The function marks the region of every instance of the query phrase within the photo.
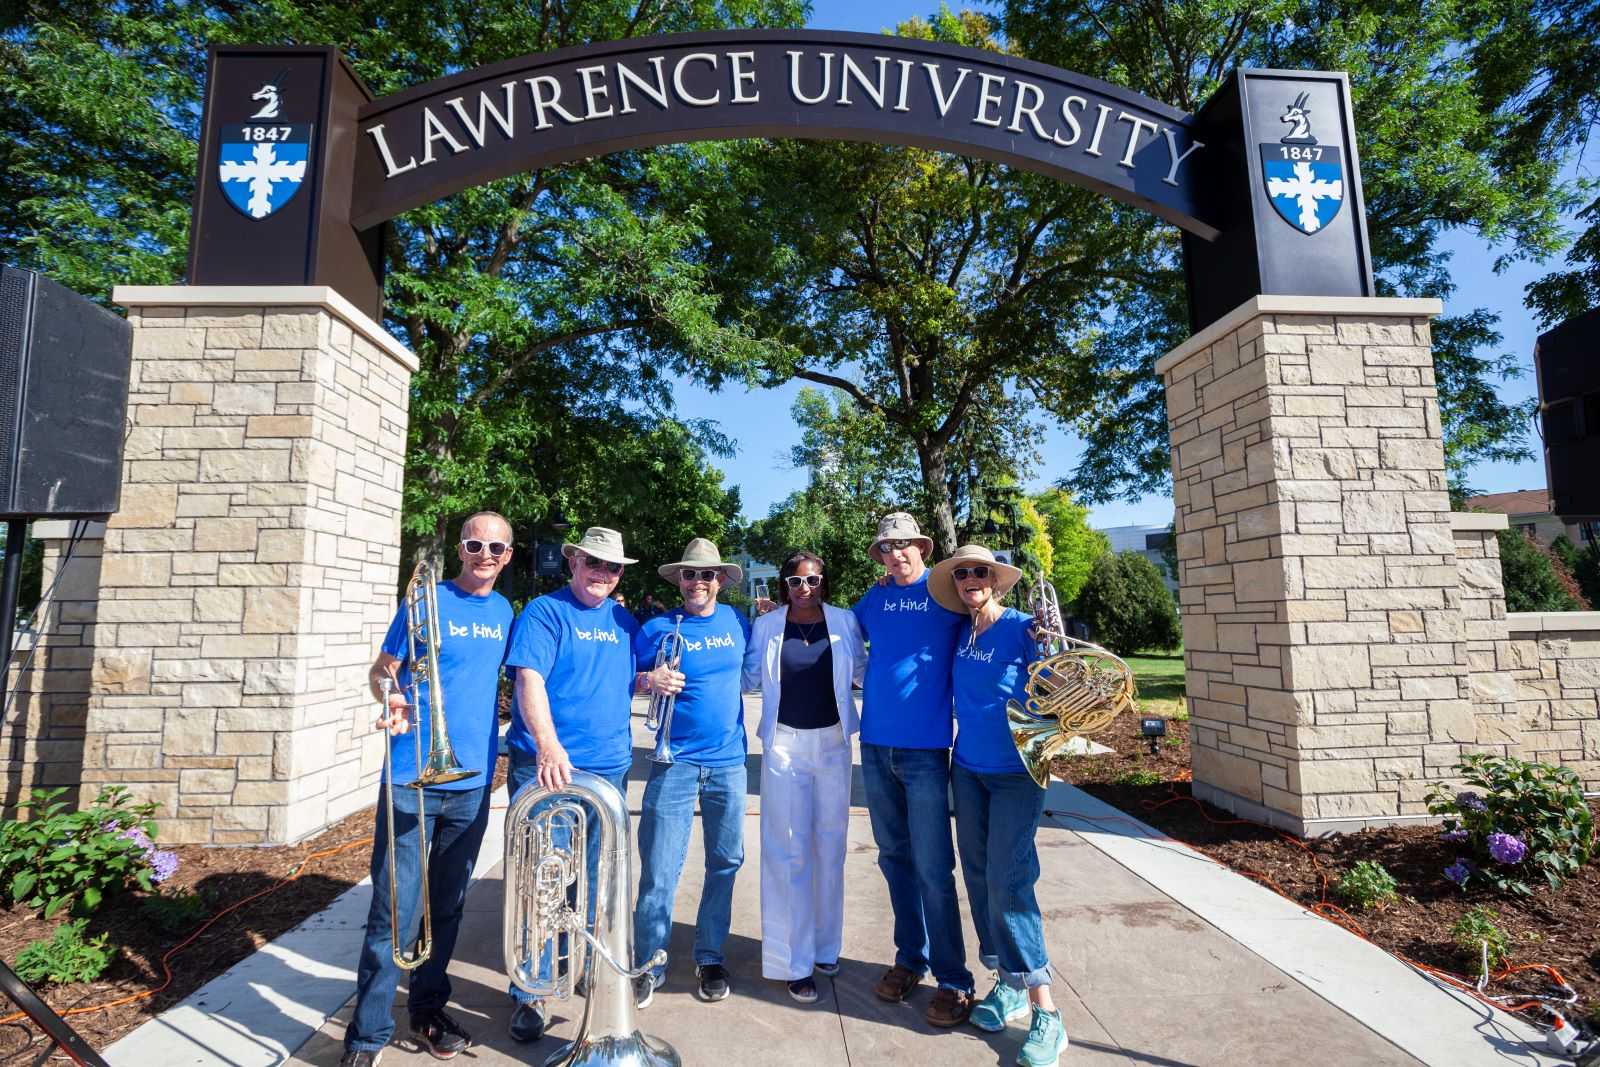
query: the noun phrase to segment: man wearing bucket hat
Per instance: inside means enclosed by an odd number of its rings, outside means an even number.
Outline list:
[[[979,942],[980,960],[997,974],[994,987],[972,1011],[970,1021],[984,1031],[1001,1032],[1011,1020],[1032,1016],[1028,1033],[1017,1062],[1025,1067],[1055,1065],[1068,1040],[1050,994],[1050,969],[1034,887],[1040,871],[1034,840],[1043,808],[1044,793],[1028,773],[1013,742],[1006,712],[1007,701],[1027,702],[1028,667],[1038,656],[1032,617],[1001,603],[1022,575],[1019,569],[996,560],[991,550],[979,545],[967,545],[931,569],[927,586],[939,605],[969,615],[960,630],[952,675],[957,732],[951,777],[956,809],[956,834],[964,881]]]
[[[625,556],[621,533],[604,527],[588,527],[579,543],[562,545],[572,578],[558,591],[534,599],[525,607],[512,628],[506,666],[516,668],[514,715],[506,736],[509,755],[508,792],[512,798],[535,783],[557,790],[569,784],[574,767],[601,776],[626,796],[626,776],[632,760],[631,699],[635,684],[633,645],[639,626],[630,613],[611,598],[625,566],[638,561]],[[510,995],[517,1002],[510,1021],[510,1037],[519,1042],[537,1040],[544,1032],[545,1016],[542,1002],[512,985]],[[664,667],[642,678],[643,684],[671,692],[681,687],[681,677]],[[592,835],[589,861],[592,868],[597,859],[599,835]]]
[[[638,836],[641,871],[634,917],[636,967],[668,945],[676,888],[688,848],[697,802],[701,813],[705,866],[693,953],[700,997],[707,1002],[722,1000],[731,993],[722,950],[730,927],[735,876],[742,864],[747,781],[741,674],[750,627],[743,614],[717,601],[722,587],[742,580],[742,568],[722,561],[717,546],[705,538],[690,540],[680,560],[657,568],[660,576],[678,587],[682,604],[644,623],[634,646],[639,665],[653,664],[664,641],[681,638],[679,671],[685,681],[669,717],[663,714],[654,758],[644,792]],[[636,1006],[646,1007],[665,977],[665,965],[634,980]]]
[[[962,615],[944,608],[929,595],[926,561],[933,547],[910,514],[898,512],[883,517],[869,553],[884,568],[888,581],[872,587],[853,609],[870,643],[861,714],[861,758],[867,806],[894,914],[895,963],[875,985],[876,995],[891,1002],[905,999],[929,970],[939,986],[925,1013],[932,1026],[954,1027],[967,1019],[975,984],[967,965],[955,882],[948,802],[950,747],[952,743],[951,668]]]

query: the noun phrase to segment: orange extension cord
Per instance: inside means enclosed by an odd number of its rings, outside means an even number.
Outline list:
[[[313,861],[355,848],[371,845],[373,838],[366,837],[313,853],[305,857],[287,877],[226,907],[213,915],[180,942],[162,955],[160,962],[164,975],[161,984],[153,988],[100,1004],[75,1007],[61,1012],[63,1016],[81,1015],[109,1009],[155,996],[170,985],[174,976],[169,961],[219,920],[249,903],[276,891],[300,877]],[[0,1018],[0,1025],[14,1023],[27,1018],[26,1013],[18,1011]]]
[[[1179,794],[1174,784],[1169,784],[1169,798],[1157,802],[1145,801],[1142,806],[1150,812],[1173,803],[1186,801],[1195,805],[1202,817],[1214,825],[1249,825],[1271,830],[1307,853],[1320,878],[1320,901],[1309,909],[1265,875],[1247,868],[1230,868],[1270,889],[1291,902],[1343,928],[1416,970],[1432,976],[1490,1006],[1512,1013],[1549,1009],[1545,1003],[1537,999],[1508,1004],[1483,992],[1479,985],[1463,977],[1409,958],[1374,942],[1355,919],[1337,905],[1328,900],[1329,873],[1312,850],[1299,838],[1246,819],[1233,818],[1219,819],[1210,815],[1196,798]],[[1562,989],[1571,992],[1571,987],[1555,968],[1546,964],[1529,963],[1508,965],[1488,976],[1486,983],[1499,981],[1522,971],[1540,971]],[[1047,811],[1048,814],[1095,823],[1120,821],[1142,828],[1138,821],[1123,816],[1095,817],[1077,813]],[[1222,866],[1226,866],[1199,846],[1174,838]],[[1188,781],[1187,772],[1180,781]]]

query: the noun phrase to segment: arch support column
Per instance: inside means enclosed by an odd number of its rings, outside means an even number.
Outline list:
[[[1225,808],[1305,835],[1421,816],[1428,782],[1448,777],[1464,745],[1477,741],[1431,346],[1430,321],[1443,307],[1433,299],[1256,296],[1157,362],[1167,393],[1195,795]]]

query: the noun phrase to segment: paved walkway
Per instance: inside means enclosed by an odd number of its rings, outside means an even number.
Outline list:
[[[1530,1030],[1435,986],[1384,953],[1060,783],[1053,784],[1038,841],[1043,871],[1038,890],[1057,977],[1054,991],[1073,1042],[1062,1064],[1267,1065],[1559,1064],[1529,1051]],[[870,988],[892,957],[888,903],[861,794],[858,765],[845,878],[848,893],[842,970],[836,979],[819,978],[820,1001],[807,1007],[790,1001],[782,984],[760,979],[758,756],[752,756],[745,861],[737,886],[727,953],[735,994],[723,1003],[703,1004],[696,997],[690,948],[702,853],[695,833],[676,907],[667,984],[639,1017],[641,1028],[673,1044],[686,1064],[1012,1064],[1026,1023],[1015,1023],[1004,1034],[986,1036],[970,1026],[950,1031],[932,1029],[922,1020],[931,987],[925,983],[905,1004],[883,1004]],[[338,1062],[348,1001],[305,1041],[317,1018],[350,993],[367,889],[352,890],[339,920],[303,931],[297,949],[270,958],[252,979],[249,964],[107,1051],[112,1064],[334,1066]],[[452,968],[454,1012],[478,1042],[468,1062],[483,1065],[539,1063],[571,1036],[582,1005],[576,999],[555,1006],[551,1035],[531,1046],[514,1045],[504,1032],[507,1014],[500,934],[501,883],[497,834],[487,843]],[[637,815],[649,747],[638,721],[630,806]],[[385,1051],[388,1066],[437,1062],[401,1041]],[[331,1005],[311,1012],[314,988]],[[976,942],[968,928],[968,959],[976,962]],[[405,1021],[404,994],[397,999],[396,1019]]]

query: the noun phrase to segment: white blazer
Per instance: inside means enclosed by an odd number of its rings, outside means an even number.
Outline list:
[[[764,750],[771,747],[776,728],[781,697],[781,654],[788,606],[781,606],[754,619],[743,667],[743,688],[746,692],[759,690],[763,697],[762,713],[757,733]],[[851,689],[863,681],[866,665],[866,651],[860,625],[851,611],[824,603],[823,610],[832,652],[832,669],[836,700],[846,740],[859,730],[859,712]]]

